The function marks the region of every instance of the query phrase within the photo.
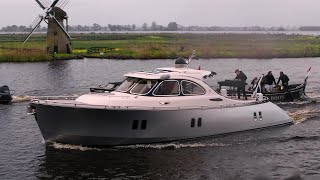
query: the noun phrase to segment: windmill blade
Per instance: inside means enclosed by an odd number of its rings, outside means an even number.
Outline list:
[[[43,10],[47,8],[39,1],[39,0],[35,0]]]
[[[58,25],[60,28],[68,38],[69,39],[71,39],[70,35],[68,34],[64,28],[53,15],[49,14],[51,18],[55,20],[55,21]]]
[[[53,8],[59,1],[60,0],[55,0],[50,7]]]
[[[61,8],[61,7],[65,2],[67,0],[60,0],[58,4],[56,6]]]
[[[67,0],[63,7],[64,8],[69,4],[70,0]]]
[[[51,3],[51,1],[49,0],[40,0],[39,1],[43,3],[41,4],[44,4],[47,9]]]
[[[35,26],[25,39],[23,43],[24,45],[26,43],[33,33],[39,26],[43,20],[45,18],[41,17],[40,20]]]
[[[71,0],[67,0],[63,1],[63,3],[60,3],[59,7],[62,9],[63,9],[67,6],[70,1]]]
[[[41,1],[45,1],[44,2],[47,6],[48,8],[51,3],[51,0],[43,0]]]

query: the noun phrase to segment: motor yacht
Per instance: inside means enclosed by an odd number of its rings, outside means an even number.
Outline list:
[[[75,98],[36,98],[31,100],[28,113],[34,115],[44,139],[48,141],[71,144],[79,144],[89,146],[108,146],[138,144],[155,143],[197,138],[235,132],[292,124],[292,120],[287,113],[260,94],[255,98],[250,98],[246,100],[231,99],[225,94],[219,94],[205,83],[204,79],[214,77],[215,72],[189,68],[186,60],[179,58],[175,63],[175,67],[159,68],[152,71],[131,72],[124,75],[125,79],[115,90],[98,93],[85,94]]]

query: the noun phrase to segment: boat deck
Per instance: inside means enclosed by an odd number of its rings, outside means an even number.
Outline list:
[[[159,106],[151,106],[147,103],[143,105],[121,106],[99,105],[89,104],[76,101],[75,102],[76,97],[43,97],[39,98],[31,99],[31,103],[38,104],[43,104],[55,106],[73,107],[76,108],[92,108],[99,109],[132,110],[138,110],[142,109],[155,110],[171,110],[192,109],[202,109],[217,108],[236,107],[252,105],[268,102],[268,100],[258,101],[255,100],[255,98],[248,97],[248,100],[238,100],[237,98],[238,103],[233,102],[223,103],[223,104],[218,102],[214,104],[209,105],[195,106],[196,105],[190,106],[189,105],[183,106],[166,106],[159,104]],[[239,103],[239,101],[241,102],[243,103]]]

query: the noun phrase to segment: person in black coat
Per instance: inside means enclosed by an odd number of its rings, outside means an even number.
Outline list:
[[[268,92],[270,92],[272,90],[272,86],[273,84],[276,85],[276,82],[274,77],[272,73],[272,71],[269,71],[267,75],[265,77],[265,85],[266,85],[265,87]]]
[[[278,85],[281,79],[282,83],[282,85],[284,88],[284,89],[288,88],[288,82],[289,80],[288,76],[281,71],[280,74],[277,84]]]
[[[241,71],[238,69],[236,69],[235,72],[238,75],[235,78],[235,79],[240,81],[242,82],[240,87],[237,88],[238,99],[240,99],[240,91],[242,91],[243,95],[247,101],[247,98],[245,88],[247,76]]]

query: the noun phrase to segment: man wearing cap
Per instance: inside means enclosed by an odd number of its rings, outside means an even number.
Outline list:
[[[243,95],[245,98],[246,101],[247,99],[245,88],[247,76],[241,71],[238,69],[236,69],[235,72],[238,75],[234,78],[237,80],[238,80],[242,82],[238,88],[237,89],[238,99],[240,99],[240,91],[242,91]]]

